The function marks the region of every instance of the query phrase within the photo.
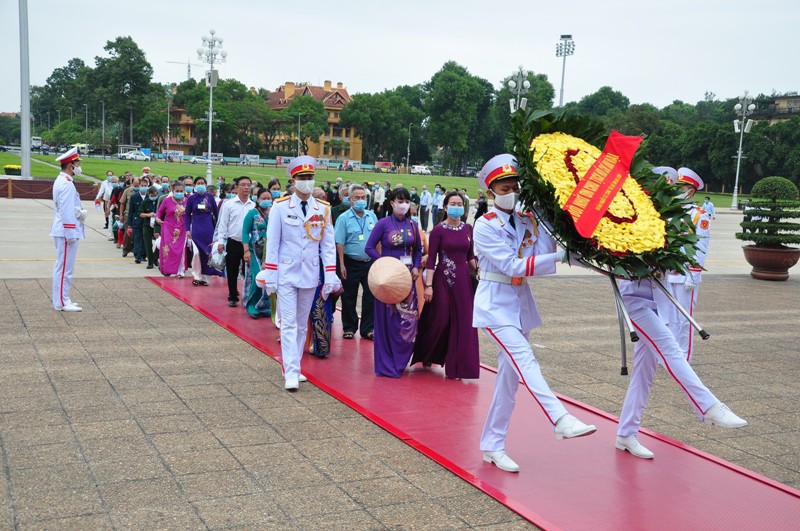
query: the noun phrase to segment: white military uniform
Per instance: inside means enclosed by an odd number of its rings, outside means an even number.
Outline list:
[[[324,265],[325,284],[337,284],[334,232],[329,205],[311,196],[307,201],[305,216],[302,210],[301,200],[296,194],[275,201],[271,210],[267,230],[267,244],[264,268],[267,272],[266,285],[277,285],[277,295],[281,321],[280,332],[283,369],[287,381],[300,377],[300,364],[305,342],[309,316],[316,288],[319,283],[320,259]]]
[[[555,241],[543,231],[538,231],[531,216],[517,212],[513,212],[515,228],[509,222],[510,215],[495,208],[475,222],[473,236],[481,277],[475,297],[473,317],[473,327],[484,329],[487,336],[498,345],[498,367],[494,395],[481,437],[480,448],[485,452],[504,450],[507,431],[520,379],[540,406],[553,426],[567,411],[548,386],[530,346],[527,335],[542,322],[533,296],[527,282],[527,277],[553,274],[556,270],[557,255]]]
[[[634,435],[638,432],[643,411],[648,399],[658,364],[661,363],[680,386],[701,419],[704,413],[719,401],[704,385],[687,361],[674,336],[657,312],[661,312],[663,306],[657,303],[654,296],[654,290],[660,290],[650,279],[638,281],[620,281],[619,286],[623,301],[633,324],[640,338],[634,345],[633,370],[631,374],[629,386],[622,408],[618,429],[618,436],[625,437]]]
[[[711,222],[711,217],[709,213],[693,204],[690,215],[696,228],[694,233],[700,238],[695,246],[695,260],[701,267],[690,266],[688,275],[684,275],[677,272],[669,272],[667,276],[667,286],[671,293],[688,312],[693,316],[702,276],[702,267],[705,263],[709,241]],[[675,337],[685,358],[691,363],[693,357],[694,337],[694,331],[689,322],[660,292],[657,299],[660,314]],[[690,280],[690,286],[685,284]]]
[[[53,184],[53,196],[55,216],[51,228],[50,234],[54,239],[57,254],[53,272],[52,289],[52,302],[56,310],[71,305],[70,293],[72,281],[72,277],[78,246],[78,241],[85,238],[85,229],[83,220],[86,215],[86,211],[82,209],[81,200],[71,176],[61,171]]]

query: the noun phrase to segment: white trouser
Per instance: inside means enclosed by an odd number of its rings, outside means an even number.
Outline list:
[[[647,403],[658,364],[661,362],[672,377],[680,386],[701,419],[704,412],[718,402],[717,398],[706,388],[685,358],[672,333],[657,314],[638,297],[627,297],[623,295],[623,300],[640,338],[635,344],[634,351],[633,370],[630,377],[629,387],[622,407],[617,435],[625,437],[638,433],[643,411]]]
[[[78,246],[78,239],[70,243],[63,237],[54,237],[56,252],[56,258],[54,266],[52,284],[52,301],[54,307],[59,308],[71,304],[70,294],[73,272]]]
[[[521,378],[523,383],[544,412],[553,426],[567,411],[548,386],[541,372],[539,364],[534,355],[527,337],[517,328],[510,325],[494,328],[486,328],[484,333],[499,346],[498,359],[498,367],[493,398],[481,436],[480,447],[482,451],[496,451],[505,449],[505,440],[511,415],[515,404],[515,395]]]
[[[687,319],[670,303],[670,309],[665,317],[668,328],[671,330],[685,358],[691,363],[693,358],[694,336],[694,330]],[[700,286],[698,284],[693,290],[689,291],[684,289],[684,284],[678,283],[671,283],[667,286],[673,296],[690,315],[694,317],[694,310]],[[658,311],[661,312],[661,306]]]
[[[279,284],[277,295],[280,307],[281,325],[280,331],[282,360],[284,376],[287,380],[299,378],[300,372],[300,364],[305,344],[309,317],[314,298],[316,288],[300,288]]]

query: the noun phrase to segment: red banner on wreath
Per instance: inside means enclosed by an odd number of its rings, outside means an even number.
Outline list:
[[[579,234],[585,238],[590,238],[602,218],[610,206],[611,202],[622,186],[629,173],[631,163],[634,155],[643,138],[638,136],[625,136],[616,131],[612,131],[602,153],[578,184],[563,208],[572,218]]]

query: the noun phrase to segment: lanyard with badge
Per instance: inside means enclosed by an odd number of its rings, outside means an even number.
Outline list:
[[[361,241],[365,240],[365,235],[364,233],[368,216],[365,213],[360,217],[354,213],[352,215],[356,221],[359,227],[360,233],[357,240]]]
[[[404,219],[402,229],[398,227],[395,221],[394,217],[392,217],[392,222],[396,230],[402,235],[403,241],[403,256],[399,259],[403,264],[409,267],[413,266],[413,261],[408,251],[408,240],[406,236],[406,228],[405,226],[408,221],[407,219]],[[412,237],[412,242],[414,238],[411,233],[411,229],[408,229],[408,235]]]

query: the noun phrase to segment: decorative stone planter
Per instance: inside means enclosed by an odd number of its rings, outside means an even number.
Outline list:
[[[751,245],[742,246],[746,261],[753,267],[751,271],[751,277],[761,280],[780,281],[786,281],[789,277],[788,269],[795,265],[800,259],[800,248],[762,248]]]

